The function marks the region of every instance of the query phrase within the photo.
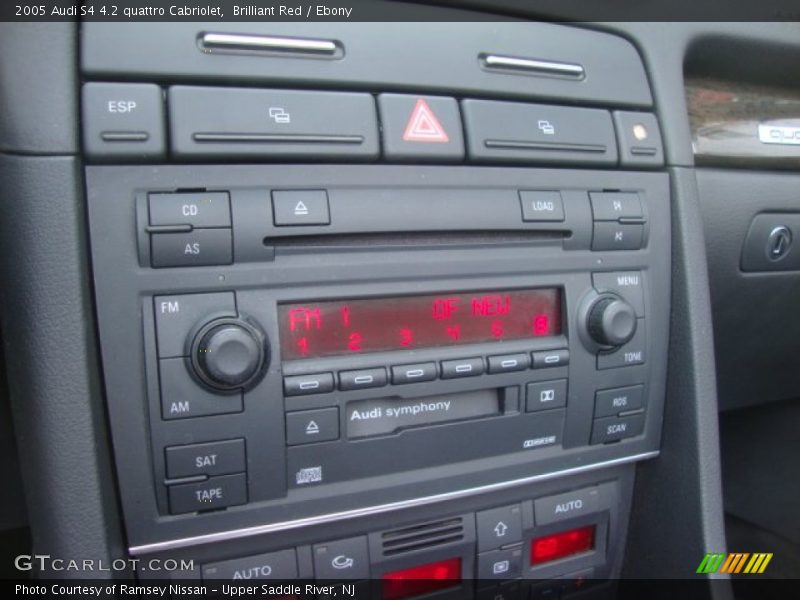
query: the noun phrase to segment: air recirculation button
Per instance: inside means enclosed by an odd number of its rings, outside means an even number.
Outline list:
[[[207,324],[194,336],[191,359],[195,374],[206,385],[218,390],[225,391],[251,387],[260,378],[268,362],[266,336],[258,327],[243,319],[218,319]]]

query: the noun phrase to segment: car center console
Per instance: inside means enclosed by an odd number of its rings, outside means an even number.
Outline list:
[[[646,75],[635,48],[619,37],[564,26],[522,23],[395,24],[386,39],[370,24],[85,24],[82,29],[83,141],[93,270],[107,405],[130,554],[195,558],[193,576],[205,579],[383,579],[383,597],[405,598],[407,578],[496,580],[612,577],[620,571],[636,462],[658,456],[665,388],[670,286],[670,195],[659,132]]]

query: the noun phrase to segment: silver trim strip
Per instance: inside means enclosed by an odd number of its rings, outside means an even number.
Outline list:
[[[639,454],[528,477],[424,497],[350,510],[287,521],[189,537],[129,547],[128,552],[134,556],[177,549],[201,544],[228,541],[241,538],[356,518],[462,498],[473,495],[506,489],[513,487],[625,464],[656,457],[661,453],[657,450]]]
[[[782,125],[758,124],[758,136],[761,143],[768,144],[793,145],[800,145],[800,126]]]
[[[586,76],[583,66],[579,64],[556,62],[497,55],[484,55],[483,59],[484,67],[498,69],[511,69],[545,75],[555,75],[577,79],[582,79]]]
[[[221,50],[226,51],[239,50],[262,51],[290,52],[332,55],[336,53],[337,47],[333,41],[317,39],[302,39],[273,36],[247,35],[242,34],[204,33],[201,38],[202,49],[208,51]]]

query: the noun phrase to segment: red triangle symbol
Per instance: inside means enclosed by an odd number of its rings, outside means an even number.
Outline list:
[[[443,127],[433,112],[424,99],[419,98],[411,114],[403,136],[403,141],[433,143],[445,143],[449,142],[449,138]]]

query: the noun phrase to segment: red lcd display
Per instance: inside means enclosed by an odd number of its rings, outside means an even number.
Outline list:
[[[278,308],[281,349],[282,357],[287,360],[317,357],[514,340],[556,335],[561,333],[561,293],[559,288],[513,290],[332,301],[280,304]]]

